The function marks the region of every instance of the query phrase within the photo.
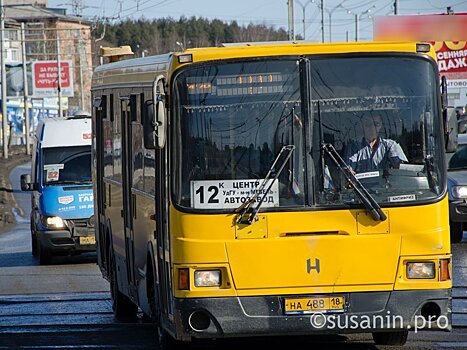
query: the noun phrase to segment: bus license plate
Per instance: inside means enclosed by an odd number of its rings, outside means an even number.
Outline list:
[[[79,240],[80,245],[92,245],[96,243],[95,240],[95,236],[81,236],[80,235]]]
[[[344,312],[344,296],[334,296],[332,297],[324,297],[302,298],[285,298],[285,314],[302,314],[318,312]]]

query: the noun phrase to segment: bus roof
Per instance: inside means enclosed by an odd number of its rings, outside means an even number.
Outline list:
[[[330,43],[317,43],[306,41],[293,41],[289,42],[253,42],[226,44],[220,47],[197,48],[187,49],[185,52],[174,55],[193,54],[193,62],[200,61],[218,59],[224,59],[240,57],[248,57],[278,55],[327,54],[333,54],[383,52],[417,52],[417,48],[420,43],[414,42],[391,42],[387,41],[373,42],[352,42]],[[434,51],[431,47],[429,54],[434,57]],[[421,45],[427,45],[426,42]],[[428,53],[424,50],[423,53]]]
[[[40,141],[42,148],[57,147],[82,146],[91,145],[92,140],[91,123],[92,122],[91,118],[57,118],[49,117],[41,120],[38,125],[36,133],[36,138]]]
[[[93,89],[102,88],[123,84],[129,86],[152,85],[157,74],[167,73],[169,69],[174,70],[181,66],[195,62],[240,58],[276,56],[295,56],[317,54],[330,54],[392,52],[423,53],[436,58],[433,48],[426,43],[408,42],[355,42],[333,43],[316,43],[305,41],[295,41],[287,42],[282,41],[278,42],[258,42],[223,44],[219,47],[190,48],[182,52],[171,53],[160,55],[129,59],[102,65],[96,68],[93,75]],[[424,50],[416,50],[420,47],[424,47]],[[181,57],[188,58],[182,61]]]

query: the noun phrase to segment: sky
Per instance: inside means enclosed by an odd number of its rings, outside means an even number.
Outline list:
[[[49,0],[49,7],[67,8],[67,14],[74,14],[73,9],[79,8],[82,16],[91,20],[108,19],[114,21],[143,18],[148,19],[167,17],[178,19],[182,16],[189,17],[195,16],[211,19],[216,18],[226,22],[237,21],[238,25],[259,24],[288,30],[288,9],[287,0],[235,0],[231,1],[219,0],[103,0],[99,1],[91,0]],[[324,31],[325,41],[352,41],[355,37],[356,22],[355,14],[358,18],[358,40],[367,41],[373,39],[373,23],[374,17],[394,14],[394,3],[398,2],[398,15],[429,14],[436,14],[445,13],[448,6],[456,13],[463,12],[467,13],[467,0],[324,0]],[[294,0],[294,30],[296,35],[305,36],[305,40],[322,41],[320,0]],[[303,23],[303,9],[305,13],[305,23]]]

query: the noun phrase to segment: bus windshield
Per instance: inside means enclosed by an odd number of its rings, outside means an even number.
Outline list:
[[[60,147],[44,148],[42,155],[44,159],[43,164],[43,185],[58,185],[70,183],[91,183],[91,146],[71,146],[69,147]]]
[[[294,146],[294,151],[282,172],[266,194],[261,210],[276,210],[280,207],[313,207],[336,206],[341,207],[362,206],[362,200],[348,184],[343,173],[324,150],[327,144],[332,145],[374,200],[382,206],[434,199],[443,193],[445,186],[443,147],[436,66],[432,61],[407,55],[393,57],[379,55],[365,57],[349,56],[343,57],[311,56],[306,59],[269,59],[222,63],[205,64],[184,70],[174,80],[173,102],[175,152],[174,157],[174,193],[177,204],[186,208],[232,211],[253,197],[283,146]],[[371,142],[368,134],[369,124],[375,134]]]

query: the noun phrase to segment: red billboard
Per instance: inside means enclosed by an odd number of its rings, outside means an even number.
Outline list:
[[[58,65],[57,61],[37,61],[33,63],[32,71],[33,73],[33,93],[34,97],[47,97],[58,96],[58,86],[59,80],[58,69]],[[60,84],[62,97],[73,97],[73,76],[71,67],[73,63],[69,60],[60,62]]]
[[[444,73],[448,79],[467,79],[467,41],[459,41],[455,42],[449,41],[437,41],[432,43],[436,52],[440,73]]]

